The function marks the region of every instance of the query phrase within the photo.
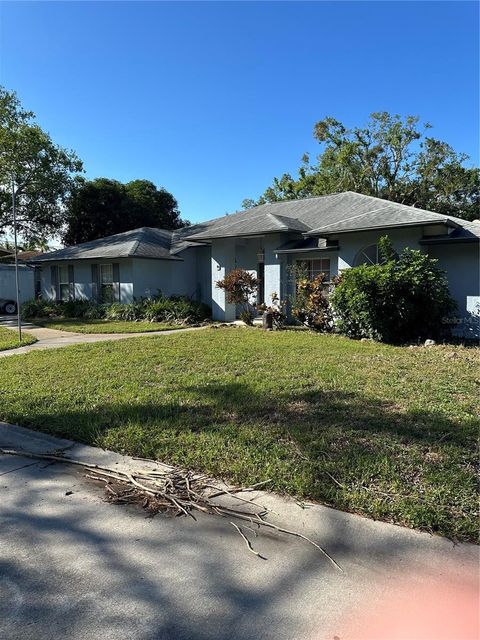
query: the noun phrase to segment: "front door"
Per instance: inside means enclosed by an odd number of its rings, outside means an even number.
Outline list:
[[[265,300],[264,299],[264,276],[265,266],[263,262],[262,263],[258,263],[257,272],[258,285],[257,294],[257,305],[264,304]]]

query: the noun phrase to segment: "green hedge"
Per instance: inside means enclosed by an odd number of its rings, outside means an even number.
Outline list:
[[[62,302],[43,300],[32,300],[22,304],[22,315],[26,318],[73,318],[100,319],[124,321],[137,321],[166,322],[176,324],[194,324],[205,320],[211,316],[211,310],[209,306],[186,297],[175,296],[168,298],[164,297],[146,298],[135,301],[129,304],[114,303],[110,304],[100,304],[87,300],[81,300]]]
[[[439,339],[448,336],[449,328],[448,320],[456,309],[456,304],[451,297],[445,273],[436,266],[437,260],[416,250],[405,249],[398,259],[394,259],[388,250],[389,245],[384,238],[385,252],[385,260],[383,264],[360,266],[343,271],[336,287],[330,298],[335,316],[336,330],[352,338],[368,338],[391,343],[413,342],[427,338]]]

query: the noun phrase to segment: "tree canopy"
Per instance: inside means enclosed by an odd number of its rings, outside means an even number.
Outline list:
[[[65,203],[74,185],[76,176],[82,169],[82,164],[74,152],[63,148],[54,143],[49,135],[36,123],[33,112],[24,110],[16,94],[0,86],[0,235],[7,234],[13,227],[12,189],[15,195],[18,231],[27,242],[30,238],[43,239],[56,232],[63,222],[65,211]]]
[[[402,117],[385,112],[371,113],[367,126],[348,128],[333,117],[327,117],[314,125],[314,137],[321,146],[321,152],[312,163],[308,154],[304,155],[296,178],[286,172],[279,178],[274,178],[273,183],[257,201],[249,199],[243,201],[244,208],[266,203],[347,191],[352,191],[470,220],[478,217],[480,170],[475,167],[466,167],[467,155],[455,151],[449,144],[426,135],[431,127],[428,123],[421,125],[418,116]]]
[[[173,195],[163,188],[158,188],[149,180],[135,180],[124,184],[116,180],[105,178],[98,178],[93,180],[79,180],[67,203],[67,225],[62,240],[68,245],[84,242],[145,226],[167,229],[176,229],[189,224],[181,220],[177,202]]]

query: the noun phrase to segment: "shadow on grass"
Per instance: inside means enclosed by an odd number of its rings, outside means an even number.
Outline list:
[[[182,388],[182,400],[163,403],[156,400],[120,403],[113,401],[99,405],[88,411],[82,408],[77,411],[59,411],[58,406],[53,407],[51,412],[36,409],[30,416],[18,416],[19,422],[25,426],[39,427],[55,434],[91,442],[92,434],[99,435],[108,430],[133,425],[163,428],[170,427],[181,431],[198,432],[218,431],[223,425],[254,426],[265,429],[280,428],[306,445],[309,440],[325,434],[332,429],[341,429],[366,435],[389,436],[407,444],[434,445],[447,443],[459,446],[475,444],[477,429],[472,416],[472,424],[450,419],[443,412],[423,411],[402,411],[394,403],[378,401],[360,394],[335,391],[290,391],[274,396],[256,392],[254,388],[242,383],[196,385]]]
[[[272,397],[242,383],[185,387],[178,402],[109,402],[91,410],[36,412],[34,418],[14,416],[18,423],[61,436],[127,453],[187,466],[240,483],[252,483],[272,478],[271,488],[305,498],[316,499],[339,508],[464,539],[475,538],[475,425],[453,421],[440,412],[419,411],[411,412],[400,411],[395,405],[366,398],[360,394],[329,391],[286,392]]]

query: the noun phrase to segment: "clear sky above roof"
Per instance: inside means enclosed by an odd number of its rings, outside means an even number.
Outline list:
[[[0,6],[0,83],[18,92],[24,106],[36,112],[39,122],[60,144],[75,149],[84,162],[87,177],[109,176],[123,181],[145,177],[170,190],[177,197],[183,216],[197,222],[239,209],[244,197],[257,197],[271,182],[273,177],[287,171],[294,172],[304,151],[317,152],[312,136],[313,123],[329,114],[349,125],[363,124],[370,112],[384,110],[402,114],[417,114],[434,125],[431,133],[478,159],[478,4],[474,2],[242,2],[48,2],[3,2]]]

